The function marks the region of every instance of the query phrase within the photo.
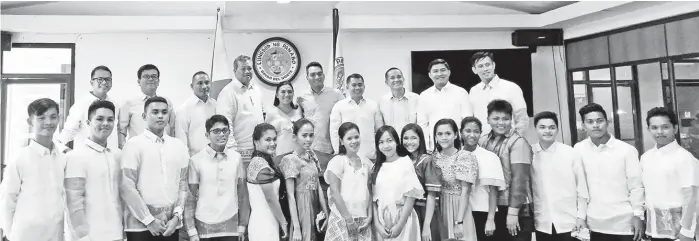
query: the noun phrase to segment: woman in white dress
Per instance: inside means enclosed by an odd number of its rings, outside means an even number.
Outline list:
[[[292,85],[289,81],[285,81],[277,85],[273,108],[266,115],[265,122],[274,126],[278,133],[277,142],[276,155],[282,155],[294,151],[297,145],[293,138],[293,122],[302,118],[302,108],[301,108],[293,103],[294,95],[294,89]]]
[[[357,155],[360,147],[360,135],[358,126],[350,122],[344,122],[338,129],[340,140],[339,154],[331,159],[324,174],[324,178],[329,183],[328,195],[330,202],[330,211],[325,241],[372,241],[372,230],[370,226],[372,220],[371,203],[371,197],[368,188],[368,177],[372,164],[368,158]]]
[[[393,241],[417,241],[421,240],[419,219],[413,207],[416,199],[424,199],[424,191],[415,171],[413,163],[404,147],[400,143],[399,137],[395,129],[390,126],[381,126],[375,135],[376,154],[377,158],[370,177],[370,189],[372,190],[374,219],[374,226],[378,240]]]
[[[283,214],[279,200],[280,181],[283,180],[282,173],[274,163],[272,157],[275,153],[277,135],[274,127],[267,123],[257,124],[253,132],[254,149],[251,160],[247,169],[247,177],[251,211],[248,227],[248,236],[250,241],[280,241],[279,228],[274,227],[281,227],[282,231],[282,239],[287,236],[287,222]]]

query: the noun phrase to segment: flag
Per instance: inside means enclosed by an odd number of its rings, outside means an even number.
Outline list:
[[[345,75],[344,70],[344,59],[342,53],[342,48],[339,31],[340,31],[339,20],[339,12],[337,8],[333,8],[333,25],[332,58],[331,65],[333,70],[332,77],[333,84],[333,88],[338,89],[340,92],[345,93],[344,82]]]
[[[211,76],[212,84],[211,86],[210,97],[216,100],[218,95],[225,86],[232,81],[233,77],[232,70],[233,66],[230,59],[227,54],[222,25],[222,16],[221,16],[220,7],[217,11],[217,18],[215,30],[214,42],[212,59]]]

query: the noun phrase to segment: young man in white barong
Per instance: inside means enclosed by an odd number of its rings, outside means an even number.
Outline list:
[[[675,139],[679,126],[674,113],[669,109],[662,107],[657,107],[648,111],[646,120],[649,132],[656,145],[641,156],[642,181],[645,188],[646,215],[647,219],[645,234],[655,241],[663,241],[678,240],[685,241],[694,240],[694,232],[696,225],[696,208],[697,188],[698,184],[697,179],[699,161],[689,152],[680,146]]]
[[[122,172],[120,190],[121,196],[128,210],[125,214],[125,229],[128,241],[178,241],[178,229],[182,227],[183,213],[188,190],[187,184],[188,150],[184,143],[178,139],[165,134],[165,128],[168,124],[170,108],[166,99],[157,96],[145,100],[143,117],[147,125],[147,129],[142,133],[128,140],[124,146],[121,159],[121,166]]]
[[[75,150],[70,152],[66,156],[67,160],[64,183],[66,191],[68,214],[72,229],[70,233],[73,240],[82,241],[110,241],[123,240],[123,222],[121,202],[119,195],[119,179],[121,171],[119,160],[119,150],[110,148],[108,142],[115,126],[115,107],[112,102],[104,100],[96,100],[87,108],[87,119],[85,123],[89,133],[87,138],[80,142],[83,146],[75,146]]]
[[[3,180],[0,186],[0,235],[12,241],[64,241],[65,192],[63,186],[64,172],[66,161],[63,151],[66,148],[53,141],[53,136],[60,122],[59,107],[55,101],[47,98],[43,98],[34,101],[28,105],[28,122],[31,128],[31,138],[28,145],[18,150],[17,158],[9,162],[4,170]]]
[[[249,219],[250,209],[245,179],[245,171],[241,154],[232,149],[226,149],[230,129],[230,125],[225,117],[221,115],[214,115],[205,122],[206,137],[211,142],[191,158],[189,166],[189,181],[190,193],[185,210],[185,221],[191,241],[241,241]]]

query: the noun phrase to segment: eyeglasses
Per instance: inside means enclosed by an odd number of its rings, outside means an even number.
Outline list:
[[[160,77],[158,75],[154,74],[152,75],[143,75],[142,74],[141,79],[151,79],[156,80]]]
[[[110,77],[100,77],[96,78],[92,78],[92,80],[98,82],[100,84],[106,82],[110,83],[112,82],[112,78]]]
[[[226,128],[224,129],[211,129],[210,132],[216,135],[223,134],[221,133],[225,134],[229,134],[230,132],[230,130]]]

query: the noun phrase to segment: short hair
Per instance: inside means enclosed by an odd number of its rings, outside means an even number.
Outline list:
[[[304,118],[302,118],[298,120],[294,122],[293,121],[293,126],[292,133],[295,135],[297,135],[300,129],[304,127],[303,126],[310,124],[312,128],[315,128],[314,124],[308,119]]]
[[[494,63],[494,56],[492,52],[476,52],[476,53],[472,55],[470,59],[470,63],[472,67],[475,67],[476,62],[484,58],[490,58]]]
[[[482,132],[482,122],[477,118],[473,116],[466,116],[461,122],[461,130],[459,131],[463,132],[465,125],[467,125],[469,123],[476,123],[480,131],[481,130]]]
[[[678,120],[677,122],[676,116],[673,111],[667,108],[663,107],[656,107],[651,109],[647,112],[647,116],[646,121],[648,126],[650,126],[650,119],[653,117],[660,116],[664,116],[668,118],[673,126],[679,125],[678,124]]]
[[[364,80],[363,76],[357,73],[352,73],[354,74],[349,75],[346,80],[346,84],[349,85],[351,79],[353,78],[357,78],[362,80],[363,83],[364,81]]]
[[[390,71],[395,70],[397,70],[401,72],[402,75],[402,70],[398,69],[400,68],[394,67],[392,67],[388,69],[385,73],[385,77],[386,81],[388,79],[388,75]]]
[[[35,116],[42,115],[47,111],[52,108],[55,108],[58,112],[60,111],[59,106],[54,100],[47,98],[41,98],[36,100],[35,100],[28,105],[28,109],[27,109],[29,118],[30,117]]]
[[[439,59],[432,60],[428,65],[428,72],[430,72],[432,67],[435,65],[440,64],[444,64],[447,69],[450,70],[450,66],[449,65],[444,59],[438,58]]]
[[[277,86],[275,92],[273,106],[278,106],[280,103],[280,101],[276,94],[278,94],[281,87],[287,85],[291,87],[292,91],[294,91],[294,88],[290,80],[289,80],[281,82]],[[293,99],[291,103],[290,102],[290,107],[293,109],[298,109],[298,106],[293,103]]]
[[[513,109],[512,105],[508,102],[504,100],[500,99],[496,99],[492,101],[487,105],[487,113],[489,117],[493,112],[503,112],[511,116],[513,115]]]
[[[137,74],[139,79],[141,78],[142,72],[146,71],[147,70],[156,70],[157,72],[158,77],[160,77],[160,72],[156,65],[151,64],[147,64],[142,66],[138,69]]]
[[[116,118],[116,115],[115,106],[111,101],[103,100],[97,100],[90,104],[88,108],[88,120],[92,118],[92,117],[98,109],[105,108],[111,110],[114,114]]]
[[[201,74],[209,76],[207,75],[209,74],[203,71],[198,71],[192,75],[192,79],[193,81],[196,76]]]
[[[544,111],[537,113],[534,117],[534,125],[536,126],[540,120],[545,119],[549,119],[553,120],[556,126],[558,127],[559,125],[557,114],[553,112],[549,111]]]
[[[158,103],[156,102],[164,103],[169,106],[169,105],[166,99],[162,97],[158,96],[156,96],[147,99],[144,104],[144,112],[148,111],[147,110],[147,107],[152,103]]]
[[[606,111],[604,110],[602,106],[596,103],[590,103],[580,108],[579,113],[582,120],[584,121],[586,115],[592,112],[598,112],[602,113],[603,117],[606,119],[608,119]]]
[[[209,132],[213,126],[217,123],[221,123],[230,128],[230,126],[228,120],[224,116],[217,114],[215,114],[206,120],[205,124],[205,128],[206,132]]]
[[[237,71],[238,67],[239,67],[240,63],[249,61],[252,59],[248,56],[244,55],[240,55],[234,59],[234,64],[233,62],[234,67],[234,71]]]
[[[308,75],[308,69],[309,71],[310,67],[319,67],[323,72],[323,68],[321,64],[315,61],[308,63],[306,67],[306,72]]]
[[[102,65],[95,67],[91,72],[91,78],[93,78],[96,72],[96,71],[101,70],[108,72],[109,72],[110,75],[112,75],[112,71],[107,67],[103,65]],[[140,75],[139,73],[139,77],[140,79]]]

